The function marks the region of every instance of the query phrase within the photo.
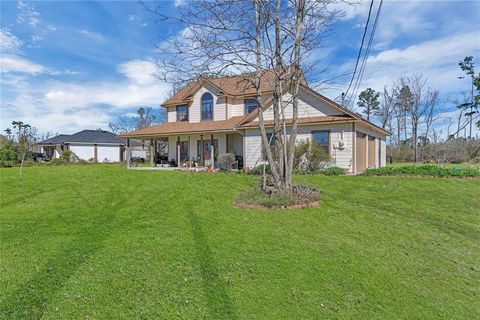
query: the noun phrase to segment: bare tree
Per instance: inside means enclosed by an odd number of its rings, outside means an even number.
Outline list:
[[[254,89],[256,98],[259,102],[258,115],[261,138],[266,157],[271,169],[273,182],[279,192],[290,191],[292,183],[293,160],[298,127],[298,96],[301,84],[305,82],[304,73],[311,69],[308,64],[309,58],[321,45],[330,24],[341,13],[332,6],[338,0],[291,0],[287,2],[256,0],[252,1],[216,0],[190,0],[185,7],[180,9],[177,17],[166,16],[161,8],[151,8],[145,3],[145,8],[164,20],[173,21],[184,26],[184,30],[180,35],[168,39],[157,47],[161,53],[157,63],[161,71],[157,76],[166,81],[183,84],[203,78],[208,78],[241,73],[244,77],[238,81]],[[268,137],[263,114],[267,108],[271,108],[274,116],[272,136]],[[290,132],[288,132],[284,110],[289,104],[293,108],[293,117]],[[266,88],[273,88],[273,93],[266,95]],[[273,78],[266,75],[273,73]]]
[[[376,117],[377,117],[381,124],[382,128],[386,129],[387,128],[391,130],[392,123],[391,125],[395,104],[395,92],[393,88],[389,90],[386,85],[381,95],[381,100],[380,104],[378,108],[374,113]]]
[[[413,152],[413,161],[418,162],[418,142],[419,122],[423,118],[430,108],[435,108],[438,95],[438,92],[428,87],[427,86],[427,80],[422,74],[415,74],[408,77],[401,77],[396,84],[402,106],[410,119],[410,126],[412,135],[411,138],[411,145]]]
[[[161,123],[166,121],[166,113],[163,108],[157,111],[151,107],[140,107],[135,115],[126,114],[118,117],[113,121],[108,124],[109,128],[115,133],[120,134],[135,130],[146,128],[151,126],[155,124]]]

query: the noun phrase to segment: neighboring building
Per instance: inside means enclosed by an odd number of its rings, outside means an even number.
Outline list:
[[[179,159],[181,164],[189,160],[200,161],[210,161],[212,144],[215,151],[215,158],[228,152],[243,156],[245,168],[252,168],[264,162],[264,158],[257,109],[258,103],[254,98],[256,91],[242,76],[212,78],[203,78],[195,83],[191,83],[162,104],[168,111],[168,122],[163,124],[130,132],[121,136],[128,139],[155,140],[168,141],[169,160],[175,161]],[[343,168],[350,173],[360,172],[369,167],[378,167],[386,165],[386,138],[389,132],[364,119],[360,115],[349,110],[309,88],[305,81],[300,87],[299,98],[299,130],[297,141],[309,139],[323,145],[332,158],[332,165]],[[273,123],[273,112],[271,107],[273,87],[273,71],[267,71],[262,75],[261,102],[265,105],[264,118],[268,133],[272,131]],[[293,110],[291,103],[287,103],[285,111],[289,131],[292,122]],[[288,101],[289,93],[285,93],[284,100]]]
[[[99,129],[97,130],[84,130],[74,134],[70,135],[61,134],[38,143],[36,143],[42,147],[42,152],[53,159],[61,156],[64,150],[70,150],[80,159],[88,161],[101,162],[120,162],[124,160],[124,152],[125,140],[113,133]]]

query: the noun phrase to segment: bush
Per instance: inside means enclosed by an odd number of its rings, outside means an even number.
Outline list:
[[[264,165],[265,167],[265,173],[267,174],[271,174],[271,169],[269,164],[264,164],[266,165],[260,164],[262,165],[258,165],[251,169],[248,173],[252,175],[263,175],[264,169]]]
[[[231,171],[233,168],[234,170],[235,162],[235,155],[230,153],[228,153],[220,156],[218,160],[218,166],[221,171]]]
[[[413,166],[389,167],[378,168],[376,169],[367,169],[364,173],[364,175],[371,176],[398,175],[421,176],[446,177],[480,177],[480,168],[470,167],[444,167],[437,165],[415,165]]]
[[[16,162],[18,157],[17,147],[16,149],[12,140],[9,140],[1,147],[0,152],[0,161],[3,161],[8,162],[12,161]]]
[[[6,168],[18,166],[18,163],[16,161],[10,160],[0,160],[0,167]]]
[[[294,167],[304,171],[312,171],[318,168],[322,168],[327,166],[330,159],[328,154],[323,147],[315,143],[311,143],[308,139],[306,141],[302,141],[297,144],[295,148]]]
[[[299,169],[295,169],[293,173],[303,175],[308,174],[314,174],[332,176],[344,175],[345,174],[345,170],[341,168],[337,167],[329,167],[327,168],[318,168],[308,171],[301,170]]]
[[[66,163],[65,159],[61,158],[57,158],[53,159],[48,163],[53,166],[64,165]]]
[[[323,169],[321,173],[322,174],[329,176],[334,176],[343,175],[345,174],[345,170],[341,168],[337,167],[328,167],[330,168]]]

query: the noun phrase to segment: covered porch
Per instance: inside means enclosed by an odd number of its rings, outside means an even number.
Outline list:
[[[203,168],[213,169],[218,167],[218,161],[222,155],[229,153],[235,156],[236,164],[238,169],[243,169],[244,142],[243,133],[236,131],[230,130],[225,132],[209,132],[189,133],[162,135],[154,135],[147,137],[142,137],[141,141],[137,138],[127,137],[126,146],[126,163],[128,168],[141,168],[170,169],[174,168],[187,170],[196,168],[201,172]],[[140,141],[141,142],[143,153],[137,150]]]

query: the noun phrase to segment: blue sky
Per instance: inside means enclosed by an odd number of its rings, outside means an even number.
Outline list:
[[[159,22],[135,1],[81,2],[1,1],[1,129],[8,127],[12,120],[22,120],[38,128],[41,132],[70,133],[83,129],[105,128],[115,116],[133,112],[140,106],[156,107],[164,100],[170,85],[153,79],[155,53],[154,44],[183,30],[183,26]],[[469,55],[476,56],[480,68],[480,1],[391,1],[385,0],[374,44],[360,89],[371,87],[379,91],[399,77],[421,71],[429,80],[429,85],[440,90],[444,108],[439,115],[445,129],[457,112],[451,101],[468,89],[468,82],[456,78],[461,75],[457,62]],[[336,83],[320,92],[331,98],[338,96],[347,86],[350,77],[336,77],[352,72],[369,4],[365,2],[354,7],[343,5],[347,15],[333,25],[332,34],[319,54],[318,71],[328,67],[326,72],[315,78],[336,79]],[[174,14],[179,7],[185,4],[185,0],[153,3],[161,6],[166,13]]]

